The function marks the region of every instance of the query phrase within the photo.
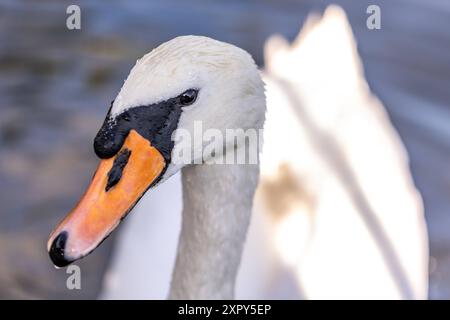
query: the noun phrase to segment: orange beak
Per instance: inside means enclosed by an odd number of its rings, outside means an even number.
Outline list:
[[[160,176],[166,165],[164,158],[161,154],[149,141],[138,134],[135,130],[131,130],[128,135],[121,149],[114,157],[101,161],[89,187],[77,205],[59,224],[50,236],[47,247],[51,258],[54,264],[59,267],[65,266],[76,260],[85,256],[91,252],[112,232],[145,192]]]

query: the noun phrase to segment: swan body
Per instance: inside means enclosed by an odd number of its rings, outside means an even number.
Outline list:
[[[261,182],[257,196],[266,215],[272,217],[272,237],[278,246],[281,258],[293,272],[303,297],[313,299],[423,299],[427,297],[428,285],[428,241],[421,197],[414,185],[408,165],[407,153],[381,102],[371,93],[364,76],[351,28],[342,9],[332,6],[325,11],[323,18],[311,16],[291,46],[282,37],[272,37],[266,44],[266,77],[268,108],[264,139],[265,143],[261,166]],[[286,148],[278,143],[282,138],[283,131],[286,136],[297,137],[296,148]],[[290,109],[296,116],[289,116],[290,112],[272,112],[272,106]],[[280,129],[289,126],[289,131]],[[276,139],[272,132],[278,132]]]

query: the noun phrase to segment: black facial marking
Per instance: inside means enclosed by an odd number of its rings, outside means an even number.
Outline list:
[[[142,136],[148,140],[162,155],[167,163],[170,163],[171,158],[171,154],[174,144],[171,138],[172,133],[177,127],[182,111],[183,104],[182,99],[183,95],[150,105],[134,107],[123,112],[114,118],[111,115],[111,107],[102,126],[94,139],[94,149],[98,157],[103,159],[112,157],[120,150],[130,130],[134,129]]]
[[[121,180],[123,170],[128,162],[129,158],[131,154],[131,151],[127,149],[123,149],[117,156],[114,160],[113,165],[111,169],[108,173],[108,180],[105,189],[106,193],[107,192]]]

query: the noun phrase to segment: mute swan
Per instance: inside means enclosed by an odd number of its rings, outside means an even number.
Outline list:
[[[264,78],[267,85],[268,106],[261,180],[255,201],[255,213],[237,282],[237,297],[254,298],[281,297],[274,292],[281,278],[292,293],[289,297],[324,298],[425,298],[427,293],[427,242],[420,197],[413,184],[407,165],[407,156],[379,101],[370,94],[362,72],[350,27],[342,10],[332,6],[321,19],[310,19],[303,31],[291,46],[281,37],[270,38],[266,46],[266,67]],[[145,297],[162,298],[166,293],[164,287],[173,262],[175,238],[166,237],[164,226],[176,234],[180,225],[170,224],[181,205],[176,200],[177,179],[164,180],[181,168],[170,164],[170,139],[162,139],[173,126],[163,127],[160,136],[145,131],[146,125],[141,120],[148,116],[141,106],[163,101],[175,97],[188,101],[195,96],[197,87],[192,83],[200,71],[208,88],[215,87],[220,96],[207,95],[215,108],[186,106],[181,113],[179,124],[191,130],[193,119],[217,120],[216,114],[225,115],[219,119],[230,120],[229,107],[241,111],[243,100],[230,97],[249,83],[258,83],[254,117],[246,118],[244,127],[260,128],[264,117],[263,90],[253,62],[249,61],[250,74],[240,67],[231,81],[226,81],[234,69],[218,61],[222,55],[209,46],[202,54],[202,62],[179,66],[186,59],[192,57],[183,50],[198,50],[198,42],[211,41],[204,38],[182,37],[160,47],[137,63],[115,101],[109,115],[117,121],[106,121],[95,149],[102,158],[117,152],[130,128],[127,124],[111,136],[109,127],[131,122],[134,126],[124,144],[132,153],[121,152],[113,159],[103,160],[88,193],[72,214],[60,224],[50,238],[48,247],[55,264],[63,265],[88,253],[107,235],[159,171],[163,172],[159,188],[151,191],[144,201],[165,193],[164,201],[172,206],[163,213],[163,228],[153,227],[132,219],[155,238],[141,248],[142,235],[134,232],[125,244],[119,242],[119,250],[131,252],[135,243],[138,255],[147,255],[159,246],[160,253],[149,256],[155,260],[141,264],[148,269],[150,282],[161,286]],[[226,167],[200,166],[182,168],[184,195],[183,224],[170,294],[171,298],[228,298],[233,296],[233,288],[251,209],[251,199],[256,185],[257,167],[248,167],[236,175],[245,192],[228,189],[222,198],[224,184],[209,184],[212,176],[230,173]],[[114,196],[111,202],[103,202],[105,215],[90,215],[98,206],[88,207],[91,193],[99,191],[98,185],[111,187],[110,196],[116,190],[140,187],[139,192],[129,192],[127,203]],[[287,186],[292,197],[288,206],[280,207],[285,195],[278,193]],[[138,170],[140,163],[135,159],[143,154],[142,160],[154,171]],[[155,114],[150,117],[153,126],[166,116]],[[118,254],[114,260],[125,264],[125,271],[135,273]],[[214,61],[206,68],[203,64],[208,52]],[[279,141],[291,141],[296,136],[295,147],[287,147]],[[220,68],[220,77],[213,77],[209,67]],[[226,208],[241,215],[218,215]],[[152,212],[144,212],[156,222],[159,218]],[[105,175],[114,164],[115,169],[110,178]],[[114,272],[110,273],[107,280],[114,283]],[[223,106],[223,98],[232,102]],[[245,81],[250,75],[255,81]],[[208,195],[216,190],[214,198]]]
[[[265,46],[265,69],[263,73],[266,89],[268,107],[261,167],[261,179],[254,205],[254,211],[236,284],[236,297],[253,299],[270,298],[425,298],[427,294],[427,237],[420,196],[414,186],[408,167],[407,155],[381,104],[369,91],[364,76],[351,29],[343,10],[331,5],[320,18],[312,14],[295,41],[291,44],[279,36],[270,37]],[[181,177],[177,175],[144,197],[121,230],[110,269],[107,273],[101,298],[164,298],[168,291],[180,226],[181,196]],[[330,145],[350,161],[333,161],[338,153],[319,147],[318,140]],[[322,130],[312,130],[305,124],[306,114],[311,116],[309,123]],[[380,234],[387,238],[391,248],[383,248]],[[360,188],[349,188],[350,181],[356,181]],[[346,164],[351,167],[351,172],[335,164]],[[293,145],[279,142],[291,141],[293,137],[298,137]],[[375,233],[368,221],[375,221]],[[367,201],[370,207],[358,205]],[[294,90],[294,100],[288,95]],[[143,257],[141,251],[148,253]]]
[[[48,251],[55,266],[64,266],[90,253],[109,235],[148,188],[161,184],[177,171],[182,170],[183,190],[183,221],[170,294],[171,298],[195,299],[204,298],[233,298],[234,286],[251,212],[253,196],[258,182],[259,168],[258,164],[202,164],[221,154],[208,153],[205,140],[195,144],[191,150],[193,157],[190,163],[174,162],[175,152],[184,142],[178,129],[183,129],[195,138],[195,120],[201,120],[204,129],[212,128],[223,133],[228,129],[262,129],[266,110],[264,88],[259,72],[251,56],[243,50],[229,44],[198,36],[183,36],[164,43],[137,61],[112,105],[102,126],[94,141],[95,152],[102,160],[85,195],[77,205],[52,233],[48,242]],[[225,140],[223,155],[246,148],[246,144],[238,143],[233,140]]]

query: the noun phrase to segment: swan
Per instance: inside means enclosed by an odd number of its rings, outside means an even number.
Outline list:
[[[265,64],[262,76],[266,86],[267,107],[260,178],[254,202],[250,226],[236,283],[236,298],[253,299],[278,298],[340,299],[344,298],[425,299],[428,291],[428,264],[426,228],[420,195],[414,185],[408,166],[407,153],[381,102],[371,93],[365,79],[352,30],[344,11],[339,6],[328,6],[322,17],[312,13],[292,44],[280,36],[272,36],[266,42],[264,50]],[[160,299],[167,295],[181,226],[182,191],[180,174],[175,174],[170,180],[144,197],[121,229],[100,298],[105,299],[129,298]],[[334,147],[334,151],[321,148],[310,126],[305,125],[306,114],[310,116],[310,122],[322,130],[321,141]],[[340,152],[346,161],[334,161]],[[280,141],[291,141],[293,137],[298,137],[294,145]],[[347,163],[351,170],[343,170],[346,166],[336,166]]]
[[[168,294],[173,298],[233,297],[233,290],[239,298],[425,298],[427,293],[427,261],[426,232],[420,196],[414,186],[407,164],[407,155],[380,102],[370,93],[362,71],[351,29],[343,11],[332,5],[321,18],[312,15],[292,45],[280,36],[270,37],[265,46],[266,69],[261,73],[265,83],[268,108],[264,130],[264,150],[261,161],[261,175],[253,205],[247,202],[241,209],[244,214],[231,222],[220,216],[214,221],[205,220],[209,229],[222,235],[235,235],[235,252],[227,245],[222,255],[222,243],[214,248],[214,235],[196,231],[199,226],[198,213],[205,217],[225,210],[230,203],[225,203],[213,213],[209,210],[228,197],[230,188],[226,186],[210,200],[212,188],[195,190],[211,182],[206,172],[196,179],[193,172],[209,166],[195,165],[182,168],[169,166],[162,179],[142,198],[120,237],[112,268],[108,271],[102,298],[162,298]],[[178,65],[178,58],[165,60],[171,53],[163,52],[157,59],[162,83],[147,77],[147,71],[131,72],[109,113],[118,116],[127,109],[174,97],[186,88],[170,91],[180,83],[169,80],[166,73]],[[65,243],[58,237],[65,229],[60,225],[51,236],[48,247],[56,263],[64,264],[88,253],[97,245],[83,243],[84,249],[72,248],[73,254],[66,254]],[[192,119],[202,119],[229,112],[228,106],[210,112],[204,107],[195,115],[182,113],[178,126],[194,128]],[[221,91],[240,89],[227,83],[215,87],[222,95],[235,93]],[[253,198],[254,187],[241,183],[247,200]],[[151,96],[147,89],[149,85],[160,89],[158,97]],[[135,68],[155,70],[138,62]],[[233,228],[232,223],[242,223],[240,231]],[[191,76],[197,73],[195,64],[190,70]],[[246,232],[248,238],[243,252],[242,246]],[[206,255],[217,257],[211,264]],[[176,214],[182,210],[182,222]],[[244,106],[233,105],[238,111]],[[208,84],[211,73],[205,75]],[[279,190],[286,190],[287,198]],[[249,229],[250,210],[252,222]],[[258,173],[251,173],[255,180]],[[183,112],[191,111],[187,106]],[[241,265],[237,272],[241,254]]]
[[[201,121],[204,130],[212,129],[224,134],[228,129],[262,130],[266,110],[264,86],[256,65],[249,54],[236,46],[201,36],[181,36],[164,43],[137,61],[114,101],[94,141],[95,153],[102,159],[86,192],[74,209],[58,224],[49,237],[47,248],[51,259],[56,266],[63,267],[89,254],[112,232],[145,192],[163,183],[176,172],[182,171],[183,199],[182,224],[169,297],[176,299],[233,299],[235,281],[252,210],[252,203],[259,176],[259,163],[223,164],[215,160],[243,150],[250,157],[246,142],[240,143],[233,139],[225,140],[223,148],[210,150],[206,141],[195,143],[187,152],[183,132],[195,136],[195,122]],[[190,162],[176,160],[184,150]]]

